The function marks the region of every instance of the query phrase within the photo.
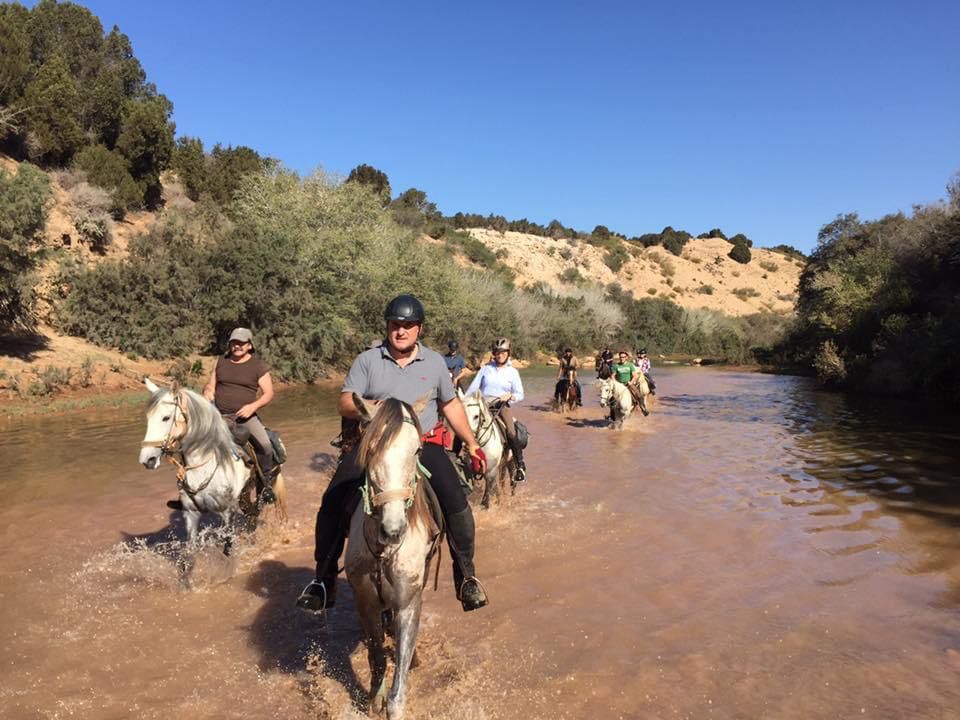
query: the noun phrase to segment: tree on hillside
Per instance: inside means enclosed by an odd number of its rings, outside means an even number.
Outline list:
[[[396,221],[403,226],[414,228],[420,228],[428,221],[435,221],[440,220],[441,216],[435,204],[429,201],[425,192],[414,188],[409,188],[399,195],[390,205],[391,210]]]
[[[390,202],[391,196],[391,189],[388,177],[384,172],[370,165],[362,164],[351,170],[346,182],[356,182],[369,187],[379,196],[383,199],[384,207]]]
[[[753,241],[746,236],[746,235],[742,233],[738,233],[733,236],[727,239],[732,245],[742,244],[749,248],[753,246]]]
[[[31,328],[33,324],[33,290],[35,279],[30,275],[37,262],[41,246],[40,235],[46,222],[46,204],[50,196],[49,183],[46,174],[31,165],[23,163],[15,177],[0,169],[0,332],[18,328]]]
[[[107,148],[112,149],[116,144],[122,129],[123,112],[126,100],[142,94],[146,77],[141,65],[134,56],[129,38],[115,26],[103,41],[100,71],[90,82],[85,97],[83,113],[84,128],[92,136],[100,139]]]
[[[199,200],[201,192],[205,189],[208,182],[207,161],[202,142],[199,138],[183,136],[177,139],[171,161],[171,166],[176,172],[189,198],[194,201]]]
[[[18,5],[0,5],[0,105],[11,106],[22,94],[27,82],[30,69],[30,40],[26,30],[30,12]]]
[[[271,165],[271,161],[261,156],[258,152],[247,146],[224,147],[217,143],[211,152],[207,168],[207,182],[204,192],[208,192],[216,202],[225,208],[232,202],[244,178],[250,175],[260,175]]]
[[[79,112],[80,95],[77,83],[70,73],[64,57],[58,53],[49,57],[26,87],[23,102],[26,112],[27,148],[30,158],[42,163],[58,165],[68,162],[84,141]]]
[[[173,153],[174,141],[174,125],[169,119],[173,106],[165,96],[159,96],[128,102],[123,115],[122,129],[117,141],[117,148],[129,162],[131,174],[142,190],[144,203],[147,208],[158,208],[162,199],[162,188],[160,182],[160,174],[169,164]]]

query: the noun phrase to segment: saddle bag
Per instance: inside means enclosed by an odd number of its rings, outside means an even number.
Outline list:
[[[518,420],[515,420],[514,423],[517,441],[517,442],[521,449],[526,449],[529,441],[529,433],[525,425]]]

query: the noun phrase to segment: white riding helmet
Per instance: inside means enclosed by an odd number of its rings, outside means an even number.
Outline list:
[[[505,351],[509,352],[511,348],[510,342],[508,338],[504,337],[498,337],[494,342],[492,346],[492,352],[495,353],[499,351]]]

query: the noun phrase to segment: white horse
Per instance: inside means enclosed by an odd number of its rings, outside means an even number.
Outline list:
[[[212,403],[189,389],[162,389],[148,378],[143,381],[151,395],[146,408],[147,426],[138,461],[148,470],[157,470],[164,455],[179,466],[178,485],[187,535],[187,552],[182,554],[178,564],[184,584],[188,586],[197,544],[199,521],[202,513],[209,512],[219,515],[228,533],[223,553],[229,555],[232,543],[233,517],[240,508],[241,501],[255,485],[255,476],[242,457],[226,423]],[[282,473],[278,473],[274,485],[278,511],[282,517],[285,513],[285,485]],[[255,504],[247,502],[248,507],[255,508]]]
[[[629,389],[623,384],[611,378],[597,380],[597,385],[600,390],[600,405],[611,407],[613,416],[612,425],[613,429],[622,429],[623,423],[632,413],[635,406],[633,397]],[[641,375],[638,379],[637,384],[641,394],[641,409],[645,416],[650,413],[646,409],[645,399],[650,391],[645,379]]]
[[[489,507],[491,495],[499,497],[508,485],[514,490],[512,454],[503,429],[480,392],[476,391],[471,396],[465,396],[458,389],[458,393],[463,402],[470,427],[486,457],[487,469],[484,478],[485,482],[482,503],[483,507]]]
[[[386,399],[379,407],[353,394],[353,400],[367,426],[359,448],[358,464],[365,469],[363,501],[353,513],[345,562],[346,574],[353,589],[359,617],[368,641],[368,658],[371,671],[370,714],[380,714],[386,700],[387,716],[392,720],[402,717],[407,695],[407,679],[416,648],[422,603],[422,592],[429,574],[430,564],[440,538],[440,531],[425,499],[426,472],[418,460],[421,443],[421,431],[417,420],[418,410],[396,399]],[[387,657],[384,646],[384,633],[391,622],[395,646],[393,684],[387,699],[386,694]]]

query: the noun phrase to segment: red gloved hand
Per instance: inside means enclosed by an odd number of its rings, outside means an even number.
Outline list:
[[[483,451],[481,448],[477,447],[474,451],[470,453],[470,466],[472,474],[479,476],[484,475],[487,469],[487,460]]]

